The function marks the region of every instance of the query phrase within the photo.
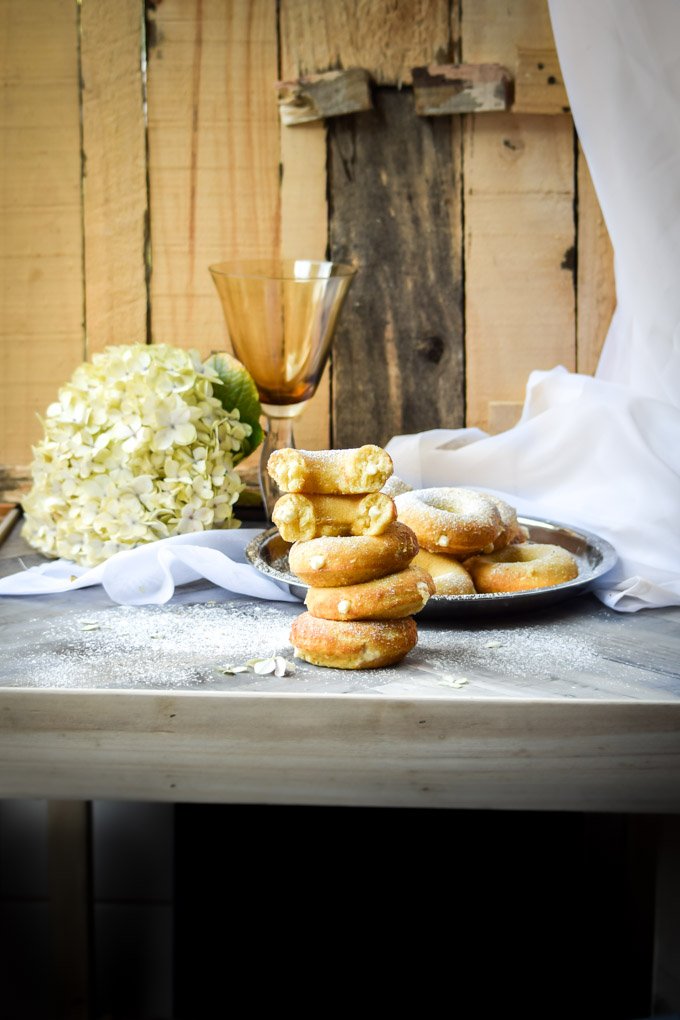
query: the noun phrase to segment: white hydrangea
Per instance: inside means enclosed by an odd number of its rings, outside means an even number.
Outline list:
[[[34,447],[33,486],[23,502],[25,517],[24,538],[47,556],[62,557],[91,567],[121,550],[174,535],[214,528],[239,527],[232,510],[244,485],[233,467],[252,426],[240,420],[239,409],[227,410],[214,395],[213,384],[221,381],[212,365],[202,362],[197,353],[165,345],[112,345],[76,370],[70,382],[59,390],[58,400],[47,408],[43,439]]]

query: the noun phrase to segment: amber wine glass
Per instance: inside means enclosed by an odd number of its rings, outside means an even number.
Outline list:
[[[209,270],[219,295],[234,355],[249,371],[256,385],[267,424],[260,455],[259,478],[264,508],[269,522],[279,491],[266,470],[269,457],[274,450],[294,446],[293,424],[315,392],[328,357],[337,320],[356,270],[350,265],[328,261],[297,259],[260,259],[221,262],[210,266]]]

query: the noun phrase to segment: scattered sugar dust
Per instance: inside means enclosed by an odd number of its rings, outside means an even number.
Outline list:
[[[216,679],[218,668],[279,653],[292,658],[289,642],[290,617],[278,607],[245,602],[221,602],[171,606],[118,607],[90,615],[82,614],[50,623],[43,629],[41,642],[22,658],[22,666],[34,686],[69,688],[172,688],[191,687]]]

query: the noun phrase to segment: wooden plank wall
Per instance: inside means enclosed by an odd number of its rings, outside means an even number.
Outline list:
[[[3,151],[1,264],[0,487],[10,497],[26,485],[31,444],[41,435],[38,418],[77,363],[110,342],[163,341],[210,351],[227,346],[225,326],[207,266],[222,257],[276,254],[350,258],[360,266],[336,340],[334,360],[297,430],[298,445],[318,447],[388,439],[394,432],[471,424],[497,431],[516,421],[529,371],[558,364],[592,373],[614,306],[611,247],[573,126],[561,80],[545,0],[479,0],[461,6],[448,0],[151,0],[3,0],[0,10]],[[504,64],[515,78],[515,102],[510,112],[419,119],[410,88],[412,66],[460,60]],[[291,127],[281,126],[275,82],[351,65],[368,69],[375,85],[373,111]]]

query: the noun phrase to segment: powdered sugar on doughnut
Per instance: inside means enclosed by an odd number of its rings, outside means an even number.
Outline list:
[[[399,519],[413,529],[422,548],[435,552],[447,552],[453,555],[467,555],[490,548],[505,529],[503,519],[496,500],[487,494],[470,489],[453,487],[416,490],[398,495],[395,499]]]

